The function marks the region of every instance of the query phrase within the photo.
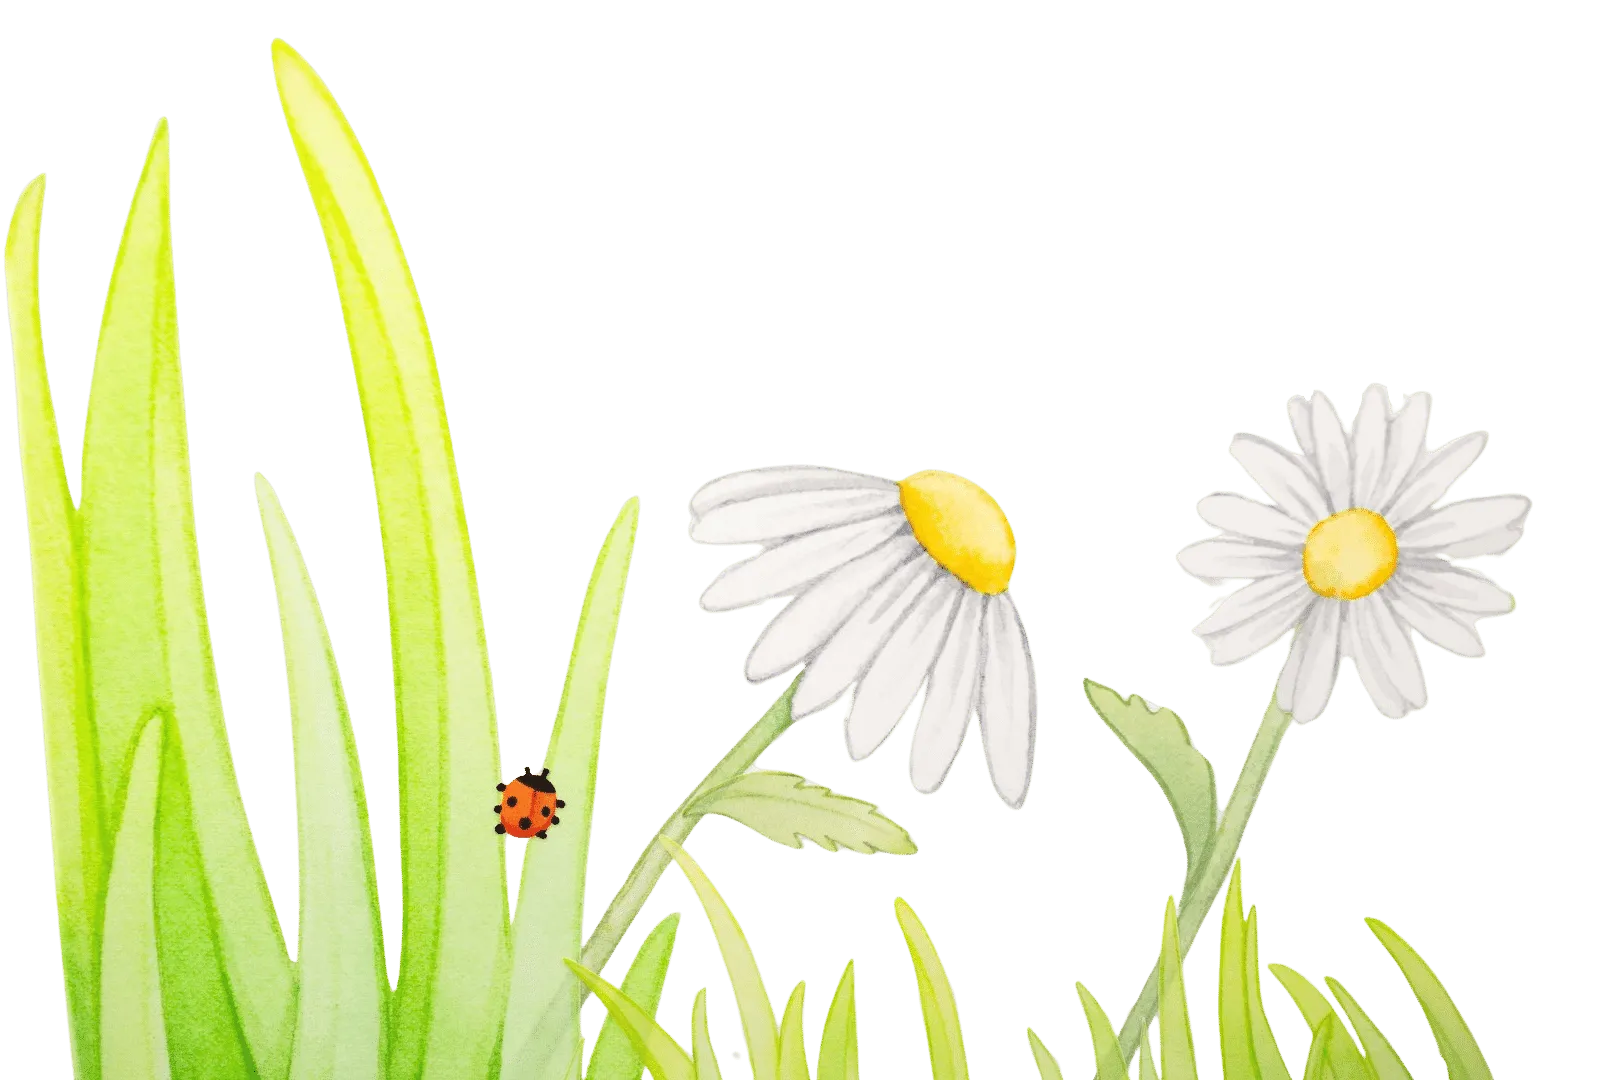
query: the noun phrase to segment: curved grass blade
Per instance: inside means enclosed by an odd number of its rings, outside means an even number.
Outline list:
[[[1313,1033],[1325,1023],[1328,1028],[1327,1039],[1328,1071],[1336,1080],[1371,1080],[1366,1064],[1348,1030],[1326,999],[1304,976],[1281,964],[1272,964],[1269,968],[1289,992]]]
[[[68,488],[44,356],[39,310],[39,239],[45,183],[42,175],[29,184],[18,200],[5,242],[5,269],[17,398],[18,428],[31,557],[36,640],[60,939],[75,1078],[96,1080],[100,1073],[99,1031],[102,912],[111,836],[103,836],[101,778],[83,667],[83,604],[78,547],[79,518]]]
[[[626,974],[620,988],[625,995],[652,1016],[656,1014],[675,941],[679,913],[666,917],[647,936]],[[591,1057],[587,1076],[588,1080],[638,1080],[644,1067],[629,1038],[610,1015],[605,1018]]]
[[[1076,986],[1086,1017],[1094,1049],[1097,1080],[1128,1080],[1127,1067],[1111,1023],[1099,1003],[1084,986],[1077,982]]]
[[[290,1057],[296,981],[261,870],[235,779],[209,643],[193,517],[180,367],[169,217],[168,127],[159,123],[130,209],[104,310],[85,429],[81,516],[86,670],[103,774],[116,780],[108,796],[111,823],[118,823],[137,720],[161,708],[170,716],[177,744],[164,750],[183,766],[187,809],[183,822],[169,815],[177,833],[196,845],[169,869],[206,892],[211,916],[198,922],[176,911],[180,923],[211,932],[225,982],[210,992],[240,1027],[256,1066],[268,1076],[285,1076]],[[179,880],[170,877],[176,902],[197,902]],[[165,967],[165,994],[180,969]],[[161,956],[164,918],[159,912]],[[193,943],[172,942],[183,951]]]
[[[903,899],[896,899],[897,916],[914,965],[929,1049],[933,1080],[968,1080],[967,1062],[957,1009],[945,970],[921,921]]]
[[[564,1066],[561,1049],[580,1037],[581,984],[560,967],[551,968],[554,959],[580,960],[586,870],[602,719],[613,647],[636,534],[639,503],[634,497],[625,503],[601,548],[587,588],[546,762],[567,808],[546,840],[527,844],[517,909],[512,931],[514,954],[525,958],[527,968],[511,973],[515,981],[506,1001],[501,1073],[503,1080],[526,1080],[536,1072],[548,1077]]]
[[[1057,1062],[1044,1045],[1033,1030],[1029,1029],[1027,1033],[1032,1053],[1036,1062],[1038,1072],[1041,1080],[1062,1080],[1062,1074]]]
[[[282,107],[328,246],[349,340],[371,457],[388,586],[400,764],[400,811],[404,919],[398,987],[391,1001],[390,1076],[458,1079],[485,1073],[494,1052],[505,1012],[510,954],[503,847],[489,820],[489,795],[500,778],[492,692],[473,564],[446,416],[426,323],[401,246],[373,174],[349,124],[315,71],[283,41],[271,49]]]
[[[1146,1028],[1144,1027],[1143,1036],[1139,1046],[1140,1059],[1139,1066],[1139,1080],[1159,1080],[1150,1048],[1150,1042]]]
[[[1249,1003],[1245,974],[1246,937],[1241,892],[1241,861],[1234,866],[1228,888],[1221,928],[1219,971],[1218,1008],[1223,1080],[1261,1080],[1250,1030]]]
[[[150,716],[138,731],[136,749],[129,773],[125,811],[113,855],[107,888],[105,943],[108,955],[118,960],[107,968],[101,983],[98,1073],[107,1080],[168,1080],[170,1074],[159,973],[153,903],[153,853],[160,767],[163,759],[164,725],[160,717]]]
[[[818,1053],[816,1080],[858,1080],[858,1062],[855,999],[854,970],[852,960],[846,967],[830,1004]]]
[[[1292,1080],[1264,1010],[1258,959],[1258,913],[1252,906],[1245,925],[1245,982],[1249,1036],[1260,1080]]]
[[[874,804],[834,793],[793,773],[760,770],[747,772],[715,786],[692,801],[688,814],[715,814],[728,817],[785,846],[801,848],[801,836],[832,852],[841,847],[860,853],[914,854],[917,849],[904,829],[878,812]]]
[[[692,1033],[695,1080],[721,1080],[717,1059],[710,1039],[706,1011],[706,990],[700,990],[694,1000],[692,1019]]]
[[[619,989],[574,961],[565,959],[562,963],[592,990],[629,1037],[641,1058],[656,1080],[695,1080],[693,1063],[670,1035],[662,1029],[650,1015]]]
[[[680,846],[665,838],[661,843],[685,874],[703,906],[720,949],[734,991],[755,1080],[773,1080],[779,1059],[779,1041],[774,1013],[751,950],[738,923],[714,887],[694,861]]]
[[[1491,1072],[1463,1017],[1433,971],[1412,948],[1389,927],[1376,919],[1367,919],[1369,926],[1400,967],[1419,1002],[1431,1027],[1440,1053],[1447,1066],[1452,1080],[1492,1080]]]
[[[1330,977],[1325,981],[1349,1019],[1366,1052],[1367,1063],[1373,1080],[1413,1080],[1393,1046],[1345,988],[1336,980]]]
[[[777,1080],[811,1080],[804,1042],[803,1021],[803,1003],[806,985],[802,980],[792,992],[785,1008],[780,1030],[780,1041]]]
[[[1186,1003],[1179,949],[1179,935],[1174,901],[1170,900],[1166,908],[1159,968],[1160,1032],[1163,1080],[1197,1080],[1190,1021]]]
[[[278,600],[287,670],[297,792],[300,878],[298,967],[299,987],[290,1079],[299,1080],[339,1076],[359,1080],[382,1077],[386,1066],[387,981],[373,853],[359,761],[335,657],[314,588],[290,524],[269,481],[258,475],[256,490]]]
[[[1333,1020],[1325,1018],[1314,1028],[1304,1073],[1304,1080],[1328,1080],[1335,1075],[1330,1064],[1331,1052],[1330,1045],[1333,1040]]]

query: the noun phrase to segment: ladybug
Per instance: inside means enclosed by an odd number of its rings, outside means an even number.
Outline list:
[[[508,834],[520,838],[538,837],[545,840],[549,828],[560,823],[555,811],[565,806],[565,802],[557,797],[555,786],[548,780],[549,769],[543,768],[539,775],[535,775],[526,767],[524,773],[509,784],[498,784],[495,789],[506,796],[494,809],[501,819],[494,827],[496,834]]]

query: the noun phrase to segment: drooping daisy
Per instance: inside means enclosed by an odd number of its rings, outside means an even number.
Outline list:
[[[1197,505],[1200,517],[1224,533],[1184,549],[1178,557],[1184,569],[1205,580],[1253,579],[1195,628],[1219,665],[1244,660],[1293,628],[1296,632],[1276,690],[1278,706],[1302,723],[1320,716],[1329,698],[1342,656],[1349,655],[1379,712],[1394,719],[1426,704],[1426,689],[1410,630],[1461,656],[1482,656],[1484,649],[1475,624],[1480,617],[1511,612],[1513,598],[1481,574],[1453,565],[1450,559],[1504,552],[1519,540],[1531,502],[1516,494],[1433,505],[1484,450],[1486,434],[1473,432],[1432,451],[1424,448],[1431,398],[1413,394],[1393,418],[1386,390],[1369,386],[1348,436],[1329,400],[1320,393],[1288,402],[1290,419],[1303,456],[1251,434],[1236,435],[1230,451],[1275,505],[1232,494],[1212,494]]]
[[[1024,801],[1031,775],[1035,721],[1034,673],[1024,629],[1007,589],[1016,556],[1013,532],[999,506],[982,488],[954,474],[926,470],[899,482],[828,468],[791,466],[753,470],[722,477],[701,488],[691,502],[693,540],[715,544],[760,543],[764,551],[725,570],[699,601],[710,611],[731,610],[783,595],[795,597],[767,626],[746,661],[745,675],[757,682],[806,664],[792,704],[794,719],[815,713],[855,686],[845,727],[848,750],[857,761],[869,755],[890,735],[926,680],[928,687],[912,745],[911,778],[921,792],[937,791],[962,743],[971,715],[977,712],[993,784],[1004,801],[1015,808]]]

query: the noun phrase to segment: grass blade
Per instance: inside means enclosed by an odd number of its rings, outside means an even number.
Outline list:
[[[643,1061],[656,1080],[695,1080],[693,1063],[670,1035],[661,1028],[651,1016],[618,988],[572,960],[562,962],[597,995],[608,1011],[626,1033]]]
[[[44,356],[39,310],[39,238],[45,184],[43,175],[28,185],[19,199],[6,237],[5,268],[17,397],[18,425],[32,568],[37,653],[60,938],[75,1075],[79,1080],[96,1080],[100,1073],[100,950],[108,839],[101,831],[101,776],[83,666],[83,613],[78,546],[79,518],[68,488]]]
[[[852,960],[846,967],[830,1004],[818,1053],[817,1080],[858,1080],[858,1064],[854,974]]]
[[[686,852],[665,838],[661,843],[680,866],[702,903],[721,952],[734,991],[755,1080],[773,1080],[778,1065],[779,1045],[775,1016],[751,950],[738,923],[710,881]]]
[[[695,997],[692,1018],[692,1031],[695,1080],[721,1080],[717,1059],[710,1039],[706,1011],[706,990],[700,990]]]
[[[258,1068],[271,1077],[284,1075],[289,1065],[296,984],[235,782],[209,644],[193,518],[179,360],[169,215],[168,127],[159,123],[131,207],[108,293],[98,346],[85,431],[81,519],[88,687],[104,776],[116,778],[109,796],[109,818],[117,824],[137,720],[160,708],[169,712],[177,742],[164,753],[183,757],[189,820],[175,834],[195,836],[195,867],[178,861],[170,868],[184,876],[200,873],[214,917],[205,920],[226,979],[222,991]],[[176,881],[172,899],[192,903]],[[158,913],[161,956],[163,916]]]
[[[656,1015],[675,940],[680,915],[672,914],[659,923],[647,936],[626,974],[620,988],[625,995],[652,1016]],[[610,1016],[605,1018],[591,1057],[588,1072],[588,1080],[638,1080],[644,1067],[629,1038]]]
[[[1245,922],[1241,894],[1241,862],[1232,871],[1222,918],[1219,967],[1218,1008],[1223,1074],[1224,1080],[1261,1080],[1254,1050],[1249,1018],[1249,1001],[1245,968],[1246,944]]]
[[[1324,996],[1303,976],[1282,964],[1273,964],[1269,968],[1289,992],[1313,1033],[1325,1023],[1328,1027],[1327,1039],[1328,1071],[1336,1080],[1371,1080],[1366,1064],[1349,1032]]]
[[[1128,1080],[1127,1066],[1112,1025],[1101,1006],[1083,985],[1077,982],[1076,987],[1084,1009],[1094,1049],[1097,1080]]]
[[[343,311],[367,431],[387,574],[398,725],[404,926],[398,987],[391,1003],[390,1075],[456,1079],[485,1073],[494,1052],[505,1010],[510,956],[503,845],[490,826],[489,795],[500,779],[492,693],[477,589],[449,431],[427,327],[401,245],[362,149],[332,96],[309,65],[282,41],[271,50],[283,111],[325,236]]]
[[[1252,906],[1245,927],[1245,985],[1248,1005],[1247,1012],[1250,1039],[1260,1080],[1292,1080],[1264,1010],[1258,960],[1258,913]]]
[[[1139,1080],[1159,1080],[1150,1048],[1150,1040],[1144,1027],[1143,1036],[1139,1048],[1140,1057],[1139,1070]]]
[[[1027,1033],[1033,1055],[1035,1059],[1040,1080],[1062,1080],[1062,1074],[1057,1062],[1044,1045],[1033,1030],[1029,1029]]]
[[[714,787],[694,800],[687,811],[693,814],[718,814],[732,819],[785,846],[801,848],[801,836],[832,852],[841,847],[861,853],[915,854],[916,848],[904,828],[877,812],[876,805],[835,793],[792,773],[757,770],[743,773]]]
[[[1160,1033],[1163,1080],[1196,1080],[1190,1020],[1186,1003],[1179,949],[1179,936],[1174,900],[1167,903],[1159,968]]]
[[[1424,1011],[1452,1080],[1492,1080],[1491,1072],[1463,1017],[1433,971],[1408,944],[1386,925],[1375,919],[1367,919],[1369,926],[1400,967]]]
[[[1345,988],[1336,980],[1330,977],[1325,981],[1349,1019],[1364,1048],[1372,1080],[1413,1080],[1393,1046]]]
[[[259,475],[256,490],[277,595],[286,661],[297,790],[300,881],[298,970],[299,988],[290,1078],[298,1080],[340,1076],[357,1080],[381,1077],[386,1066],[387,983],[373,853],[360,766],[334,653],[313,585],[291,527],[269,482]]]
[[[1333,1039],[1333,1021],[1325,1017],[1313,1030],[1313,1035],[1306,1061],[1304,1080],[1329,1080],[1334,1074],[1330,1062],[1331,1054],[1330,1045]]]
[[[956,1004],[943,966],[924,927],[912,909],[901,899],[896,899],[896,912],[914,964],[934,1080],[968,1080],[967,1062]]]
[[[803,1021],[803,1002],[806,984],[801,981],[792,992],[785,1008],[780,1030],[780,1041],[777,1080],[811,1080],[804,1042]]]

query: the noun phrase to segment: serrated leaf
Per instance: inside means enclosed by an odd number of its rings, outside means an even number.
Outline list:
[[[716,889],[690,856],[680,846],[665,838],[661,844],[679,865],[704,908],[724,960],[736,1000],[755,1080],[774,1080],[779,1058],[779,1042],[775,1016],[751,950],[738,923]]]
[[[804,1041],[803,1022],[803,1002],[806,984],[801,981],[792,991],[784,1012],[780,1028],[779,1062],[776,1076],[778,1080],[810,1080],[809,1070]]]
[[[666,917],[647,936],[621,983],[620,990],[651,1016],[656,1015],[675,940],[679,913]],[[605,1018],[590,1060],[587,1080],[638,1080],[644,1067],[629,1038],[611,1015]]]
[[[968,1069],[958,1012],[945,970],[921,921],[903,899],[896,899],[896,911],[914,966],[929,1050],[933,1080],[968,1080]]]
[[[1034,1057],[1041,1080],[1062,1080],[1062,1075],[1058,1063],[1032,1029],[1027,1032],[1032,1053]]]
[[[692,1062],[678,1044],[650,1015],[615,986],[570,959],[561,962],[590,988],[629,1037],[647,1068],[657,1080],[696,1080]]]
[[[1166,905],[1159,971],[1160,1032],[1163,1080],[1197,1080],[1189,1013],[1187,1009],[1179,949],[1179,936],[1174,900]]]
[[[1304,976],[1282,964],[1272,964],[1269,968],[1291,995],[1307,1024],[1314,1032],[1325,1022],[1328,1026],[1327,1042],[1328,1074],[1338,1080],[1371,1080],[1364,1060],[1353,1038],[1327,1000]]]
[[[1433,971],[1412,948],[1389,927],[1376,919],[1367,919],[1369,926],[1400,967],[1419,1002],[1431,1027],[1440,1053],[1448,1068],[1452,1080],[1492,1080],[1492,1075],[1482,1053],[1457,1007]]]
[[[1108,687],[1086,679],[1083,687],[1092,706],[1132,753],[1150,772],[1170,803],[1183,837],[1187,862],[1186,882],[1190,886],[1202,871],[1212,849],[1217,829],[1217,806],[1213,767],[1193,746],[1184,723],[1174,711],[1164,708],[1152,711],[1141,697],[1134,695],[1126,700]]]
[[[1252,906],[1245,922],[1245,986],[1248,1004],[1247,1013],[1250,1039],[1261,1080],[1292,1080],[1279,1049],[1264,1009],[1258,955],[1258,913]]]
[[[859,1080],[855,1000],[854,968],[852,960],[846,967],[830,1004],[818,1053],[817,1080]]]
[[[500,779],[493,698],[470,544],[435,359],[417,292],[381,192],[353,130],[316,72],[284,42],[276,41],[271,52],[283,112],[325,237],[346,327],[371,458],[388,587],[400,768],[400,817],[404,919],[398,987],[391,1000],[389,1073],[429,1080],[485,1075],[500,1036],[511,962],[503,839],[491,831],[488,797]],[[565,1057],[577,1043],[577,1027],[554,1047]]]
[[[709,1034],[706,1010],[706,990],[699,990],[694,1000],[692,1019],[692,1031],[695,1080],[722,1080],[717,1059]]]
[[[1413,1080],[1393,1046],[1351,995],[1337,980],[1329,977],[1325,981],[1349,1019],[1364,1049],[1369,1070],[1374,1080]]]
[[[1083,985],[1077,982],[1076,988],[1081,1000],[1093,1044],[1096,1067],[1096,1080],[1128,1080],[1127,1066],[1112,1025],[1100,1004]]]
[[[715,814],[728,817],[787,847],[801,848],[801,836],[832,852],[841,846],[860,853],[914,854],[917,849],[904,829],[878,812],[874,804],[834,793],[795,774],[772,771],[749,771],[719,784],[697,797],[689,806],[688,815]]]
[[[277,595],[287,668],[298,810],[299,874],[299,981],[291,1080],[339,1076],[356,1080],[381,1077],[386,1064],[387,978],[368,814],[356,746],[332,647],[312,582],[291,528],[272,486],[261,476],[256,478],[257,497]]]

